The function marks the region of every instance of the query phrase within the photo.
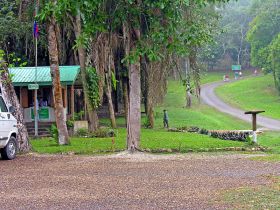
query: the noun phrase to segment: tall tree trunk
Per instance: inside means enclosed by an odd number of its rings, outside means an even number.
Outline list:
[[[127,124],[128,108],[129,99],[128,92],[128,82],[126,77],[123,77],[122,82],[123,94],[123,98],[124,110],[125,114],[126,126]]]
[[[89,111],[88,112],[88,118],[89,122],[93,122],[94,123],[89,123],[89,131],[96,131],[98,129],[99,125],[99,119],[97,113],[97,111],[95,110],[91,110]]]
[[[190,102],[192,102],[191,97],[191,93],[190,78],[190,62],[188,56],[185,60],[185,64],[186,80],[186,107],[189,107],[190,108],[192,103]]]
[[[154,115],[153,92],[152,86],[155,81],[154,80],[154,73],[152,68],[151,66],[153,65],[148,65],[148,63],[147,59],[142,59],[143,64],[143,68],[144,72],[143,75],[144,75],[142,79],[146,80],[145,81],[145,88],[142,88],[142,90],[145,89],[145,107],[148,123],[148,125],[146,125],[150,128],[154,128]]]
[[[129,67],[129,105],[128,109],[127,130],[127,149],[132,152],[133,152],[138,148],[139,148],[140,139],[141,121],[141,96],[140,67],[140,63],[141,62],[137,61],[133,64],[130,64]]]
[[[0,84],[1,86],[2,94],[4,98],[7,103],[15,108],[15,111],[11,114],[13,114],[17,121],[18,134],[17,139],[18,141],[19,151],[23,152],[27,152],[29,151],[31,147],[29,143],[29,138],[28,134],[27,129],[24,122],[23,111],[16,94],[10,78],[9,75],[7,67],[3,62],[3,66],[1,61],[0,60],[0,65],[2,69],[1,72]]]
[[[58,141],[59,145],[64,145],[69,144],[69,137],[67,128],[66,123],[66,117],[64,111],[62,96],[62,91],[60,82],[59,61],[59,56],[57,38],[59,27],[58,29],[57,24],[55,18],[52,16],[47,24],[47,31],[48,45],[49,57],[51,73],[53,87],[54,97],[55,113],[56,119],[56,123],[58,130]]]
[[[128,63],[129,85],[129,101],[128,105],[127,126],[127,149],[129,152],[133,152],[139,148],[140,141],[141,119],[141,84],[140,77],[141,79],[140,68],[140,56],[132,63]],[[125,49],[125,53],[127,57],[131,52],[136,52],[136,40],[140,40],[140,30],[136,28],[129,28],[129,24],[125,23],[123,25],[123,37]],[[134,38],[133,33],[135,36]]]
[[[141,91],[143,99],[144,107],[146,116],[148,113],[148,96],[149,80],[148,74],[148,70],[147,59],[143,56],[141,59],[140,65],[141,71]]]
[[[90,105],[88,97],[88,93],[87,89],[86,82],[83,82],[84,98],[87,109],[87,113],[89,124],[89,131],[93,131],[97,130],[99,126],[99,122],[97,113],[95,109]],[[78,54],[80,66],[81,71],[82,81],[86,81],[86,55],[85,50],[83,46],[78,46]],[[80,37],[82,31],[81,24],[81,17],[79,11],[76,17],[74,22],[73,20],[73,22],[76,40],[77,39]]]
[[[152,101],[152,98],[148,96],[150,95],[148,93],[147,104],[147,113],[149,125],[150,128],[154,128],[154,109]]]
[[[108,107],[110,116],[111,126],[112,128],[116,128],[117,126],[116,127],[116,122],[114,108],[112,98],[112,89],[110,83],[111,83],[110,79],[109,79],[107,74],[105,75],[106,79],[106,88],[105,86],[106,90],[106,94],[108,101]]]

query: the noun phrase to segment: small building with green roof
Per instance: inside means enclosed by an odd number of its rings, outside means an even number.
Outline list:
[[[39,121],[46,122],[55,122],[54,107],[54,101],[52,87],[52,81],[49,66],[44,66],[42,67],[21,67],[9,68],[9,72],[12,77],[12,81],[19,99],[21,105],[24,110],[24,118],[25,122],[32,122],[34,119],[34,90],[29,86],[36,83],[39,85],[38,94],[38,104]],[[68,117],[72,115],[73,116],[75,112],[78,112],[83,109],[84,105],[83,94],[81,83],[82,82],[78,82],[78,79],[80,71],[80,66],[60,66],[60,79],[62,87],[63,104],[65,109],[65,113]]]

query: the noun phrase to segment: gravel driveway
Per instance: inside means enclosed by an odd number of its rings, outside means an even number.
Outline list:
[[[158,155],[138,154],[132,155],[121,153],[116,155],[91,157],[85,156],[64,156],[60,155],[50,156],[36,155],[36,154],[20,156],[14,161],[0,161],[0,182],[1,204],[0,209],[207,209],[224,209],[229,207],[217,201],[219,193],[227,189],[245,186],[252,186],[269,184],[269,175],[280,175],[280,163],[268,163],[249,160],[247,155],[188,154],[184,155]]]
[[[215,93],[215,88],[218,88],[216,87],[226,84],[223,82],[217,82],[213,83],[210,83],[202,86],[201,95],[202,100],[207,104],[215,108],[220,111],[231,115],[235,117],[251,123],[252,122],[251,115],[245,115],[244,113],[245,111],[231,106],[222,101]],[[270,118],[258,115],[257,118],[257,122],[260,127],[263,127],[267,129],[272,130],[280,131],[280,122],[279,120],[275,120]]]

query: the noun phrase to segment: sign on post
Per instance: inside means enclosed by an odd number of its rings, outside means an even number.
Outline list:
[[[232,65],[232,71],[241,71],[241,65]]]
[[[50,113],[49,108],[45,107],[43,107],[39,109],[38,112],[39,119],[48,120],[50,119]],[[33,121],[34,117],[34,108],[31,108],[31,118]]]
[[[38,90],[39,89],[39,85],[37,84],[28,84],[28,89],[31,90]]]

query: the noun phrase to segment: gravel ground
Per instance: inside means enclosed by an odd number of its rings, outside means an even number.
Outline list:
[[[280,176],[280,163],[268,163],[249,160],[250,155],[222,154],[197,154],[175,155],[157,155],[139,154],[131,155],[124,153],[114,155],[106,156],[85,156],[39,155],[33,154],[20,156],[12,161],[0,161],[0,196],[1,204],[0,209],[225,209],[230,207],[219,202],[219,194],[225,190],[235,188],[247,186],[265,185],[270,183],[268,176],[273,175]]]

